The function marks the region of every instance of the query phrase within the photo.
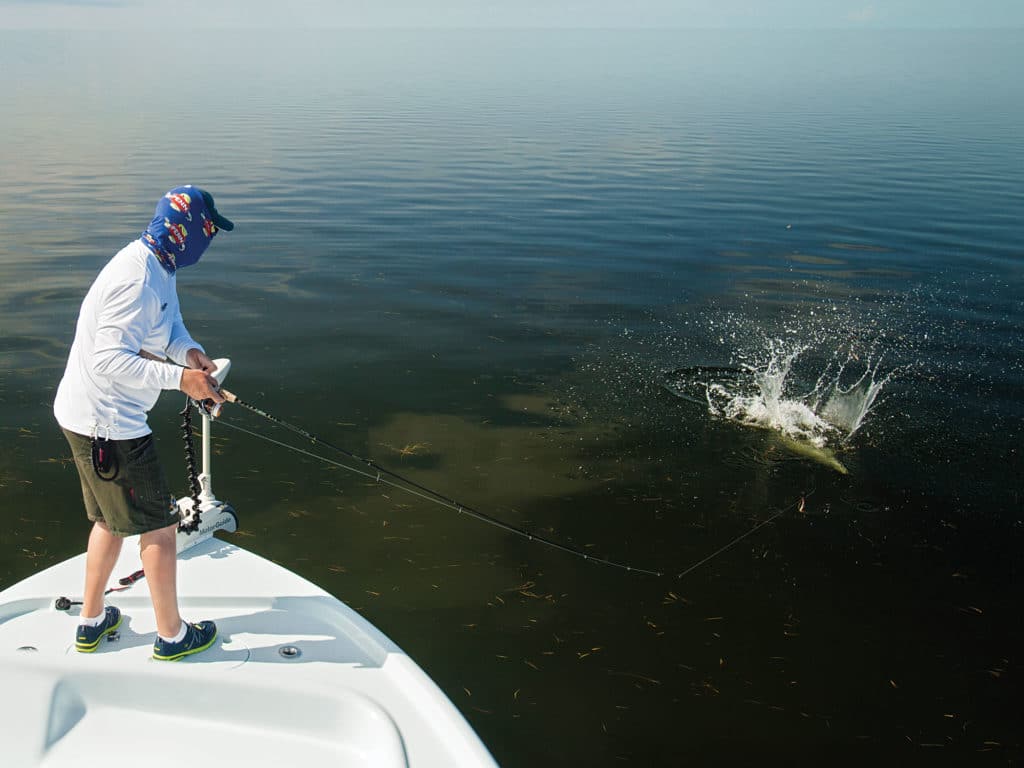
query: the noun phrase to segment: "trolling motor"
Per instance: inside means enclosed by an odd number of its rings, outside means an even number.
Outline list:
[[[214,496],[212,485],[211,454],[211,422],[219,413],[221,404],[215,404],[211,401],[199,402],[189,399],[184,411],[185,421],[184,425],[186,462],[188,469],[191,495],[177,499],[176,503],[181,519],[177,533],[177,550],[179,554],[210,538],[216,530],[237,531],[237,517],[232,507]],[[192,443],[190,412],[192,406],[199,410],[202,420],[202,473],[196,473],[194,449]],[[211,375],[221,384],[229,371],[231,363],[229,359],[220,358],[213,361],[216,367]]]

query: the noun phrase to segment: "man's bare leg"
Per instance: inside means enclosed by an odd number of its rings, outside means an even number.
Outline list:
[[[120,553],[123,539],[112,534],[106,524],[95,521],[88,541],[87,552],[85,588],[81,616],[87,618],[91,618],[101,615],[104,611],[104,594],[112,572]]]
[[[140,538],[140,552],[146,579],[155,613],[158,634],[165,638],[175,638],[181,627],[181,619],[178,608],[176,584],[176,568],[177,564],[176,541],[177,523],[163,529],[143,533]]]

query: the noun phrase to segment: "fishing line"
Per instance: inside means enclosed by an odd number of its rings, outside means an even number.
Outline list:
[[[234,429],[309,457],[405,492],[496,527],[507,532],[592,562],[630,572],[653,576],[664,576],[663,572],[638,567],[592,555],[583,551],[512,525],[453,499],[394,472],[372,461],[323,440],[303,429],[277,418],[222,389],[221,393],[227,400],[307,438],[312,442],[329,448],[355,461],[365,464],[371,471],[351,466],[224,421],[219,422]]]
[[[677,575],[675,579],[680,579],[729,549],[744,539],[775,520],[791,509],[798,508],[802,511],[806,496],[811,495],[812,491],[791,504],[787,507],[780,510],[752,528],[701,560],[691,566]]]

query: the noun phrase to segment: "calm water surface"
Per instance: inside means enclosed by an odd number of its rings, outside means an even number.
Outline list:
[[[240,511],[243,545],[308,577],[358,609],[409,652],[446,691],[503,765],[735,764],[863,760],[933,765],[934,759],[1020,761],[1023,705],[1021,597],[1024,300],[1020,225],[1024,203],[1022,33],[386,32],[253,38],[214,34],[159,53],[122,37],[25,33],[0,35],[0,363],[0,588],[82,550],[86,533],[75,473],[50,411],[81,299],[99,267],[147,224],[156,198],[180,182],[205,184],[237,227],[178,279],[186,321],[211,354],[233,358],[231,389],[266,410],[491,514],[602,556],[673,574],[659,579],[605,569],[522,540],[225,427],[217,433],[217,491]],[[708,411],[708,384],[763,394],[775,383],[778,404],[824,411],[822,393],[847,389],[864,419],[858,428],[816,430],[825,454],[785,435],[793,420],[751,427],[752,405],[732,420]],[[150,416],[169,472],[186,488],[177,430],[179,398],[168,393]],[[783,508],[785,515],[679,580],[676,575]],[[225,421],[286,439],[245,412],[230,411]]]

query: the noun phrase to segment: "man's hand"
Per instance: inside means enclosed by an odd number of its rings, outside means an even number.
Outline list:
[[[205,371],[194,368],[181,368],[181,382],[177,387],[183,392],[194,400],[201,402],[205,400],[212,400],[216,403],[224,403],[224,397],[217,389],[218,385],[216,379]],[[208,363],[210,358],[206,358]]]
[[[198,348],[191,348],[186,355],[186,361],[189,367],[183,369],[180,382],[179,389],[198,402],[211,399],[214,403],[222,403],[226,400],[219,392],[219,385],[215,378],[211,375],[216,367],[212,360]]]
[[[186,355],[186,363],[189,368],[196,369],[208,373],[212,373],[216,367],[213,361],[207,355],[197,348],[191,348]]]

